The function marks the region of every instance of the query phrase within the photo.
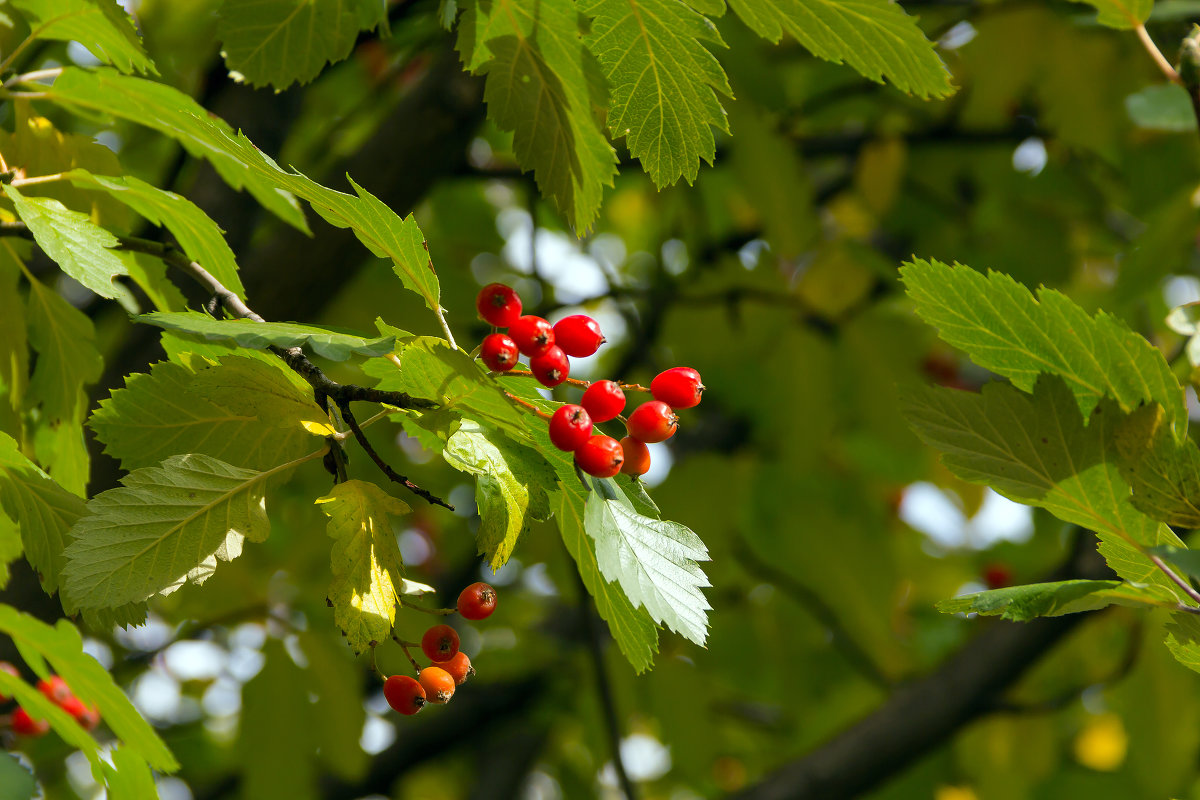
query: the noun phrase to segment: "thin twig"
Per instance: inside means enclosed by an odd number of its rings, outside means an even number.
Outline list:
[[[447,616],[456,613],[457,608],[429,608],[412,603],[411,601],[405,600],[403,606],[423,613],[438,616]]]
[[[22,178],[14,178],[10,183],[15,187],[20,187],[61,181],[68,177],[62,172],[52,174]]]
[[[504,393],[509,399],[530,411],[543,419],[550,419],[552,415],[544,411],[536,405],[525,400],[511,393],[505,391]]]
[[[524,370],[508,370],[496,374],[501,377],[515,377],[528,378],[535,377],[532,372]],[[651,388],[635,384],[617,381],[618,386],[625,390],[645,392],[647,393],[651,392]],[[594,382],[586,380],[571,378],[567,378],[562,382],[586,388]]]
[[[421,671],[421,668],[418,663],[412,655],[409,649],[409,643],[402,640],[397,636],[393,635],[393,641],[399,645],[410,662],[415,672],[419,675]]]
[[[56,67],[32,71],[16,75],[4,81],[3,87],[7,88],[13,85],[38,81],[44,78],[55,78],[62,74],[64,68],[60,67]]]
[[[389,479],[406,487],[412,492],[432,504],[438,505],[453,511],[454,507],[411,481],[406,477],[398,473],[379,456],[359,426],[349,407],[349,400],[336,400],[337,404],[344,420],[360,445],[378,467]]]
[[[1171,569],[1169,565],[1158,556],[1151,553],[1146,553],[1149,560],[1173,582],[1182,589],[1189,598],[1200,604],[1200,592],[1187,581]]]
[[[1152,39],[1143,24],[1138,24],[1135,31],[1140,41],[1159,69],[1169,81],[1179,84],[1181,80],[1179,74],[1162,53]]]

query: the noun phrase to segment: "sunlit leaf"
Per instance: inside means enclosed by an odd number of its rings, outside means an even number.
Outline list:
[[[346,360],[353,354],[380,356],[390,352],[394,341],[391,337],[371,339],[321,328],[317,326],[283,322],[258,322],[243,319],[219,320],[199,312],[154,312],[138,316],[136,320],[167,329],[198,334],[210,339],[233,341],[244,347],[256,349],[265,349],[272,346],[283,348],[306,346],[319,356],[336,361]]]
[[[939,602],[936,608],[945,613],[976,613],[986,616],[998,616],[1015,621],[1026,621],[1039,617],[1048,617],[1099,609],[1114,604],[1136,606],[1174,605],[1173,598],[1163,597],[1118,581],[1069,580],[1052,583],[1040,583],[1005,588],[970,594]]]
[[[37,38],[62,41],[77,41],[85,47],[98,59],[127,73],[135,71],[158,74],[143,48],[139,36],[126,12],[116,0],[11,0],[11,4],[26,17]]]

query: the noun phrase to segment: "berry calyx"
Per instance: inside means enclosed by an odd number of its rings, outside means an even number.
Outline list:
[[[556,344],[555,339],[555,331],[548,321],[541,317],[530,315],[518,317],[510,326],[509,333],[521,353],[532,358],[543,354]]]
[[[468,656],[464,653],[460,651],[451,660],[437,664],[454,679],[456,686],[461,685],[474,675],[475,671]]]
[[[393,675],[384,682],[384,695],[389,705],[397,712],[404,715],[412,715],[417,713],[423,708],[427,701],[425,690],[419,681],[407,675]]]
[[[579,357],[585,357],[593,355],[606,340],[601,331],[599,324],[591,316],[579,314],[566,317],[554,325],[555,342],[568,356]]]
[[[481,620],[487,618],[495,611],[497,604],[497,594],[494,588],[484,582],[476,582],[463,589],[458,598],[456,607],[460,615],[469,620]]]
[[[530,369],[537,380],[545,386],[550,387],[556,386],[566,380],[570,372],[569,360],[566,354],[558,346],[552,346],[541,355],[535,356],[530,359]]]
[[[480,358],[490,371],[501,372],[509,370],[518,363],[519,351],[515,343],[510,336],[502,333],[492,333],[483,339],[480,349]]]
[[[652,400],[642,404],[629,415],[627,422],[628,433],[634,438],[649,443],[661,442],[669,438],[676,432],[678,419],[669,405],[661,400]]]
[[[625,407],[626,399],[624,392],[616,382],[609,380],[602,380],[593,383],[586,389],[581,400],[581,404],[591,417],[594,423],[601,423],[609,421],[617,417]]]
[[[621,438],[620,443],[624,458],[620,472],[634,476],[639,476],[644,474],[649,470],[651,462],[651,455],[649,449],[645,443],[630,436]]]
[[[619,472],[624,461],[623,451],[619,442],[611,437],[602,435],[591,436],[580,448],[575,451],[575,462],[584,472],[595,477],[606,478],[615,476]]]
[[[425,655],[433,662],[444,662],[454,657],[459,651],[460,641],[457,633],[450,625],[441,624],[430,627],[421,638],[421,648]]]
[[[46,734],[50,729],[49,721],[32,718],[24,708],[19,707],[11,714],[11,728],[17,735],[29,737],[39,737]]]
[[[421,670],[419,677],[419,682],[425,693],[426,701],[437,704],[443,704],[449,701],[455,692],[456,684],[455,679],[445,670],[438,666],[431,666]]]
[[[552,416],[549,423],[549,436],[553,445],[560,450],[567,452],[573,452],[588,440],[592,432],[593,422],[587,411],[580,405],[568,404],[557,409]]]
[[[660,373],[651,381],[651,392],[654,398],[676,409],[690,408],[699,404],[705,388],[697,371],[687,367],[675,367]]]
[[[521,316],[522,304],[518,295],[512,288],[500,283],[493,283],[484,287],[477,296],[476,305],[479,315],[483,320],[496,327],[509,327]]]
[[[59,676],[52,676],[46,679],[39,680],[37,684],[37,689],[46,697],[57,705],[61,706],[69,700],[73,698],[73,694],[64,679]]]

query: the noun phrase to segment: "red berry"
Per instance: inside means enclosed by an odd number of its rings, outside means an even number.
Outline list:
[[[13,732],[21,736],[34,737],[39,737],[47,733],[50,728],[50,723],[45,720],[34,720],[25,709],[19,707],[12,712],[10,724]]]
[[[481,620],[488,617],[494,612],[497,605],[497,594],[494,588],[484,582],[476,582],[465,588],[459,595],[456,606],[459,613],[465,618],[471,620]]]
[[[15,678],[20,678],[21,676],[20,672],[12,663],[5,661],[0,661],[0,670],[10,675]],[[0,703],[7,702],[10,698],[2,692],[0,692]]]
[[[568,358],[564,352],[558,346],[551,346],[544,354],[530,358],[530,369],[537,380],[545,386],[550,387],[556,386],[566,380],[570,372],[570,366]]]
[[[549,422],[549,434],[551,441],[555,447],[563,451],[573,452],[590,438],[593,425],[592,421],[587,411],[580,405],[567,404],[557,409],[552,416]]]
[[[597,322],[589,316],[580,314],[566,317],[554,325],[555,342],[567,355],[575,357],[585,357],[593,355],[606,340]]]
[[[394,710],[403,715],[414,715],[426,704],[426,693],[419,681],[407,675],[393,675],[386,679],[384,686],[384,694],[387,701]]]
[[[665,402],[658,400],[652,400],[642,404],[629,415],[627,423],[628,432],[633,438],[650,443],[661,442],[671,437],[677,431],[677,417],[670,406]]]
[[[454,679],[456,686],[465,683],[467,679],[475,674],[469,658],[466,654],[460,651],[451,660],[437,664]]]
[[[611,437],[602,435],[591,436],[580,448],[575,451],[575,462],[585,472],[595,477],[606,478],[615,476],[620,470],[624,460],[623,450],[619,442]]]
[[[547,320],[541,317],[530,315],[520,317],[511,324],[509,333],[521,353],[532,358],[546,353],[555,343],[555,332]]]
[[[460,644],[459,637],[456,631],[448,625],[441,624],[430,627],[423,635],[421,641],[421,648],[425,655],[433,662],[439,662],[448,661],[458,652]]]
[[[443,704],[449,701],[455,692],[456,684],[455,679],[445,670],[438,666],[430,666],[420,671],[419,681],[425,693],[426,698],[430,703]]]
[[[1005,564],[997,562],[987,564],[982,574],[987,588],[993,590],[1007,587],[1013,584],[1013,575],[1011,569]]]
[[[620,472],[634,476],[639,476],[644,474],[650,469],[651,457],[649,449],[645,443],[630,436],[625,436],[620,441],[624,459]]]
[[[602,423],[616,418],[624,408],[626,403],[626,398],[621,388],[615,381],[603,380],[592,383],[585,391],[581,400],[581,404],[591,417],[594,423]]]
[[[696,370],[686,367],[676,367],[660,373],[651,381],[651,391],[654,398],[676,409],[690,408],[699,405],[704,388],[699,374]]]
[[[519,352],[517,346],[510,336],[502,333],[493,333],[485,337],[480,348],[480,357],[489,370],[500,372],[512,369],[518,362]]]
[[[40,680],[37,684],[38,690],[46,697],[57,705],[62,706],[64,703],[73,698],[73,694],[65,681],[59,676],[51,676],[49,679]]]
[[[477,296],[476,304],[479,315],[483,320],[496,327],[510,327],[521,314],[522,304],[518,295],[512,288],[500,283],[493,283],[484,287]]]
[[[87,730],[92,730],[97,726],[100,720],[98,709],[94,706],[89,706],[73,695],[60,705],[61,708],[75,718],[78,723]]]

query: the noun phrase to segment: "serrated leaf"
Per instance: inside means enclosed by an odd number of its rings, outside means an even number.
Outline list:
[[[271,85],[277,90],[284,90],[294,82],[305,84],[317,76],[326,64],[343,60],[351,52],[359,31],[359,9],[349,0],[224,0],[218,12],[217,36],[221,40],[227,66],[239,73],[253,86]]]
[[[86,404],[85,386],[97,382],[103,369],[103,362],[95,343],[95,331],[90,319],[52,290],[33,280],[27,302],[30,344],[39,355],[27,389],[30,396],[40,399],[43,412],[51,420],[74,420]]]
[[[258,322],[243,319],[219,320],[200,312],[153,312],[137,316],[135,320],[170,330],[176,330],[199,335],[215,340],[235,341],[241,346],[256,349],[266,349],[272,346],[283,348],[307,346],[317,355],[335,361],[344,361],[352,355],[381,356],[390,352],[394,343],[391,337],[372,339],[334,331],[316,326],[285,322]]]
[[[411,511],[407,505],[371,483],[351,479],[335,486],[330,494],[316,501],[329,519],[327,530],[334,543],[331,555],[332,581],[327,595],[333,605],[335,622],[346,635],[347,642],[357,654],[391,637],[402,578],[403,565],[391,521],[391,516],[401,516]]]
[[[1162,408],[1156,404],[1137,409],[1122,422],[1116,433],[1116,442],[1122,461],[1123,473],[1133,492],[1132,504],[1148,516],[1171,525],[1192,528],[1200,525],[1200,450],[1192,440],[1176,441],[1167,428]]]
[[[1184,132],[1195,131],[1197,127],[1197,120],[1186,90],[1177,84],[1167,83],[1148,86],[1141,90],[1126,97],[1124,104],[1130,119],[1141,128],[1171,132]]]
[[[99,494],[88,503],[89,516],[81,518],[72,529],[64,577],[64,591],[67,601],[85,608],[109,608],[146,599],[156,593],[170,593],[187,581],[201,583],[213,573],[219,560],[227,561],[240,555],[244,539],[260,543],[271,530],[264,508],[264,491],[268,480],[308,459],[290,462],[266,471],[242,469],[201,453],[169,457],[160,466],[138,469],[121,479],[123,486]]]
[[[589,59],[580,37],[576,8],[570,0],[485,0],[467,5],[459,24],[459,49],[470,72],[486,75],[484,94],[491,120],[504,130],[513,132],[513,150],[523,170],[532,170],[541,193],[552,200],[580,235],[589,230],[598,213],[604,186],[612,184],[617,162],[616,155],[592,115],[593,103],[604,103],[599,67]]]
[[[1106,26],[1119,29],[1133,29],[1146,21],[1149,17],[1154,5],[1154,0],[1072,0],[1089,5],[1097,9],[1099,23]]]
[[[712,22],[680,0],[590,0],[580,5],[584,13],[593,18],[592,29],[584,42],[600,63],[611,90],[607,121],[612,137],[624,137],[631,153],[640,160],[657,187],[669,186],[682,176],[691,184],[698,174],[700,158],[712,165],[716,153],[712,127],[728,132],[728,125],[716,91],[732,98],[733,93],[721,65],[705,45],[726,46]]]
[[[1200,619],[1191,613],[1178,611],[1170,615],[1170,621],[1166,626],[1167,635],[1166,644],[1171,653],[1180,663],[1196,672],[1200,672]]]
[[[480,521],[476,536],[478,549],[494,572],[508,561],[519,537],[528,527],[530,519],[546,520],[550,513],[547,492],[556,486],[556,474],[538,453],[513,442],[497,431],[489,431],[474,421],[464,420],[457,430],[448,437],[442,456],[453,468],[476,476],[476,500]]]
[[[15,432],[20,423],[13,417],[20,414],[29,374],[29,342],[27,336],[26,316],[22,296],[18,289],[21,273],[20,260],[15,251],[7,242],[0,245],[0,403],[8,408],[0,412],[0,428]]]
[[[996,616],[1015,621],[1028,621],[1038,617],[1050,617],[1099,609],[1114,604],[1139,607],[1164,605],[1175,606],[1174,598],[1161,597],[1119,581],[1069,580],[1057,582],[1023,585],[970,594],[938,602],[936,608],[943,613],[977,613],[984,616]]]
[[[127,747],[118,747],[109,752],[112,765],[104,764],[107,792],[107,796],[113,800],[158,800],[159,795],[151,770],[144,759]]]
[[[115,276],[128,274],[124,261],[109,249],[119,244],[114,235],[91,222],[87,215],[67,208],[57,200],[50,198],[24,197],[12,184],[4,185],[4,192],[13,203],[18,216],[29,228],[38,246],[69,275],[94,292],[106,298],[115,299],[122,293],[111,281]]]
[[[112,176],[94,175],[84,170],[76,169],[66,174],[75,186],[103,191],[116,200],[125,204],[152,223],[167,228],[190,259],[197,262],[228,289],[244,299],[244,288],[238,275],[234,254],[226,242],[218,225],[196,205],[182,196],[156,187],[132,176]]]
[[[135,71],[158,74],[153,63],[145,52],[130,18],[115,0],[11,0],[12,5],[25,16],[33,30],[34,38],[61,41],[77,41],[89,50],[100,61],[110,64],[127,73]]]
[[[35,719],[48,721],[53,731],[68,745],[82,752],[91,764],[93,776],[103,774],[97,741],[69,714],[36,689],[21,679],[0,670],[0,695],[10,696]],[[16,610],[8,606],[0,606],[0,619]],[[17,646],[28,662],[30,655],[39,658],[36,652],[26,653],[21,645]]]
[[[253,415],[261,422],[278,428],[293,429],[299,428],[313,435],[326,436],[335,433],[330,424],[328,415],[317,405],[309,388],[300,389],[289,377],[281,362],[278,366],[257,360],[228,355],[216,365],[205,365],[198,370],[190,385],[191,392],[237,413]]]
[[[816,56],[837,63],[845,63],[873,81],[889,81],[901,90],[923,98],[949,96],[954,90],[947,69],[913,17],[908,16],[901,6],[891,0],[729,0],[729,5],[753,31],[773,42],[778,42],[785,30]]]
[[[1065,378],[1085,416],[1106,396],[1116,399],[1124,411],[1131,411],[1146,402],[1157,402],[1165,409],[1177,439],[1185,435],[1187,418],[1183,390],[1161,353],[1119,319],[1102,311],[1091,317],[1082,308],[1058,291],[1042,288],[1035,299],[1029,290],[1005,274],[991,272],[986,276],[960,264],[951,267],[936,261],[915,260],[901,267],[902,278],[921,318],[935,327],[946,342],[965,351],[979,365],[1010,379],[1016,388],[1031,391],[1039,374],[1048,373]]]
[[[20,529],[16,522],[5,513],[1,504],[0,507],[0,592],[6,587],[10,577],[9,565],[23,554],[23,546],[20,536]]]

